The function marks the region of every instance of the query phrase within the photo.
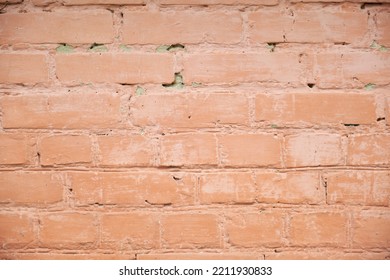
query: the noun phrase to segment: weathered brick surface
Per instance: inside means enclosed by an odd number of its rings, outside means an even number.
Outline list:
[[[389,259],[390,151],[390,73],[389,0],[59,0],[0,0],[0,259],[171,259]]]

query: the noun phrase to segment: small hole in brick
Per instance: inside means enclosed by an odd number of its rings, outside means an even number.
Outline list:
[[[376,121],[380,121],[385,120],[385,117],[381,117],[376,119],[378,120]]]
[[[176,176],[172,176],[172,178],[176,181],[178,181],[182,179],[183,178],[180,178]]]
[[[312,88],[316,85],[313,83],[307,83],[307,86],[310,88]]]
[[[69,188],[69,191],[72,192],[73,192],[73,188]]]
[[[349,127],[356,127],[360,125],[358,124],[344,124],[344,126]]]
[[[192,116],[190,115],[189,114],[188,119],[191,119]]]

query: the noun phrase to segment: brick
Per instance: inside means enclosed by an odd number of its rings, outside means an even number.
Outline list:
[[[290,135],[285,137],[285,144],[286,150],[285,161],[285,165],[289,167],[312,166],[329,166],[342,164],[343,156],[341,145],[341,136],[336,134],[316,133],[304,133],[296,135]]]
[[[198,214],[194,213],[192,214],[173,214],[164,216],[161,221],[162,233],[162,240],[164,247],[169,248],[221,248],[221,233],[218,225],[218,221],[216,215],[206,214]]]
[[[17,248],[25,248],[30,243],[34,241],[35,239],[33,227],[33,222],[31,218],[24,214],[0,213],[0,247],[4,249]]]
[[[291,214],[290,228],[289,232],[290,232],[289,240],[292,245],[299,246],[335,246],[342,247],[346,246],[347,238],[346,233],[347,235],[347,217],[344,213],[332,212],[324,212],[310,213],[307,212],[303,213]]]
[[[285,251],[265,254],[265,260],[384,260],[388,256],[388,252],[344,252],[336,250],[329,250],[317,249],[320,251],[310,251],[306,248],[301,251]]]
[[[326,174],[327,184],[327,200],[328,204],[359,205],[382,206],[389,206],[390,198],[390,171],[367,171],[359,170],[357,171],[353,171],[333,172]]]
[[[322,53],[316,55],[315,75],[316,85],[321,88],[335,88],[350,87],[356,85],[362,87],[367,84],[384,85],[390,83],[390,67],[388,67],[390,60],[390,54],[385,52],[353,52],[349,53]]]
[[[120,120],[120,97],[116,95],[100,93],[67,93],[69,94],[53,95],[48,96],[40,94],[17,96],[7,96],[0,98],[0,104],[3,115],[3,128],[49,128],[53,129],[106,128],[118,127]]]
[[[218,137],[219,148],[220,150],[221,163],[226,166],[280,166],[281,160],[281,140],[276,136],[269,134],[237,134],[235,135],[222,135]]]
[[[0,15],[0,26],[3,26],[0,30],[0,44],[29,43],[74,43],[78,44],[87,43],[108,43],[112,42],[114,35],[113,20],[110,11],[78,12],[55,12],[5,14]]]
[[[161,5],[162,4],[171,5],[253,5],[270,6],[277,5],[279,1],[277,0],[160,0]]]
[[[124,13],[123,38],[123,42],[130,44],[172,44],[179,43],[184,44],[213,43],[232,44],[240,42],[242,30],[242,22],[241,15],[237,12],[201,12],[191,11],[169,12],[131,11]],[[224,24],[219,23],[224,22]]]
[[[390,13],[388,12],[380,12],[376,14],[376,24],[377,26],[376,31],[376,35],[375,37],[378,44],[383,45],[389,47],[390,45],[390,35],[388,31],[390,30]],[[390,1],[387,2],[390,3]]]
[[[0,172],[0,201],[2,204],[13,205],[43,205],[60,202],[62,201],[63,189],[62,181],[60,175],[50,172],[33,172],[7,171],[5,172]]]
[[[65,6],[66,5],[101,5],[99,4],[106,5],[139,5],[146,4],[146,0],[63,0]]]
[[[345,2],[345,0],[291,0],[292,3],[303,2],[307,3],[310,2],[316,3],[317,2],[322,2],[326,3],[327,2],[334,3]],[[390,1],[388,0],[352,0],[349,2],[358,3],[389,3]]]
[[[262,255],[258,256],[255,254],[247,253],[243,253],[237,252],[239,253],[175,253],[153,254],[154,253],[148,254],[137,254],[137,260],[254,260],[263,259]]]
[[[195,183],[194,179],[189,175],[180,173],[162,172],[102,172],[98,173],[84,172],[73,172],[68,175],[76,205],[86,205],[91,204],[144,206],[155,205],[189,205],[194,203]]]
[[[330,93],[302,94],[299,93],[295,94],[286,94],[270,95],[260,94],[256,95],[256,121],[267,121],[276,124],[293,123],[300,122],[318,124],[372,124],[376,123],[376,108],[375,99],[372,94],[336,94]],[[309,110],[309,108],[319,108],[316,110]]]
[[[386,101],[387,104],[385,105],[386,107],[386,121],[387,125],[390,125],[390,97],[389,95],[386,99],[387,103]]]
[[[226,228],[228,240],[229,243],[234,246],[251,248],[263,246],[272,247],[278,247],[282,244],[283,230],[283,215],[278,212],[268,213],[262,212],[264,213],[256,213],[234,214],[230,214],[227,218]]]
[[[258,193],[255,200],[259,202],[272,203],[299,204],[321,204],[325,202],[325,189],[320,186],[320,177],[318,172],[307,171],[303,172],[289,172],[283,173],[268,171],[256,171],[256,184],[258,189]]]
[[[169,54],[139,53],[95,53],[93,54],[57,54],[55,58],[56,62],[56,72],[58,79],[62,82],[69,84],[92,83],[123,83],[127,84],[150,83],[164,83],[168,84],[174,81],[174,65],[173,56]]]
[[[9,53],[0,53],[0,83],[7,84],[14,84],[18,83],[25,84],[31,84],[44,83],[48,82],[49,78],[48,65],[46,61],[46,56],[42,54]]]
[[[217,152],[215,136],[210,134],[178,134],[165,136],[161,139],[161,148],[160,152],[161,156],[160,160],[162,166],[177,166],[208,165],[213,165],[217,164]]]
[[[390,134],[376,134],[374,135],[353,135],[349,137],[348,148],[347,163],[351,165],[384,165],[390,163]]]
[[[200,174],[199,186],[200,184],[200,202],[204,204],[219,203],[254,203],[256,198],[256,187],[250,173],[228,172],[224,173],[220,173]]]
[[[154,249],[159,248],[159,240],[160,238],[158,218],[152,214],[142,214],[132,212],[134,213],[118,214],[120,213],[110,214],[104,214],[101,221],[102,241],[107,244],[122,244],[121,247],[128,245],[132,249]],[[114,247],[118,249],[118,246]]]
[[[98,137],[98,142],[100,154],[100,165],[105,166],[153,166],[157,156],[156,149],[152,141],[146,137],[141,135],[127,135],[125,136],[102,136]]]
[[[34,137],[29,136],[24,134],[11,134],[8,133],[4,134],[0,134],[0,164],[6,164],[4,165],[15,164],[29,164],[32,162],[32,158],[34,153],[34,149],[35,141]]]
[[[366,12],[338,12],[325,10],[305,12],[306,11],[294,11],[292,15],[284,13],[265,11],[260,10],[249,14],[249,39],[252,44],[270,42],[276,43],[281,42],[316,43],[334,42],[357,43],[362,40],[367,30],[368,17]]]
[[[21,260],[135,260],[135,254],[117,253],[81,253],[77,252],[61,253],[37,253],[39,252],[31,253],[12,253],[10,252],[2,254],[0,251],[0,259]]]
[[[299,53],[234,53],[214,53],[186,54],[184,57],[184,79],[185,83],[199,82],[204,83],[219,83],[234,84],[246,82],[267,82],[296,83],[300,81],[303,74],[304,66],[299,61]],[[291,71],[285,71],[286,68],[291,69]]]
[[[67,164],[88,163],[92,163],[92,150],[91,141],[88,136],[80,135],[56,135],[54,136],[49,136],[42,139],[39,148],[40,154],[41,156],[40,161],[42,165],[46,166],[50,165]]]
[[[197,93],[195,94],[171,94],[145,95],[134,97],[134,104],[131,109],[132,124],[139,126],[179,127],[177,128],[187,127],[191,128],[214,127],[218,125],[248,125],[249,121],[249,109],[248,100],[245,95],[237,94],[215,94],[211,93],[205,94]]]
[[[353,246],[361,248],[389,248],[390,244],[390,216],[388,211],[362,211],[354,216],[352,228],[353,234]]]
[[[0,3],[10,4],[14,4],[23,2],[23,0],[0,0]]]
[[[54,248],[74,249],[90,247],[97,242],[98,234],[96,224],[96,219],[93,214],[73,213],[50,213],[46,214],[42,214],[40,218],[40,230],[39,234],[41,243],[43,247]]]

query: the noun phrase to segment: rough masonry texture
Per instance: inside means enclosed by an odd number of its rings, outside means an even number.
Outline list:
[[[390,259],[390,2],[385,0],[43,0],[0,0],[0,259]]]

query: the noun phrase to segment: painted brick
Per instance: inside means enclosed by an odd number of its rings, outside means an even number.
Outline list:
[[[66,5],[101,5],[99,4],[106,5],[139,5],[146,4],[146,0],[63,0],[65,6]]]
[[[376,14],[376,19],[377,29],[376,40],[378,44],[383,45],[389,47],[390,45],[390,35],[388,31],[390,28],[390,13],[388,12],[381,12]],[[390,1],[387,2],[390,3]]]
[[[286,251],[271,253],[265,253],[265,260],[380,260],[385,259],[389,255],[385,252],[342,252],[335,250],[326,250],[318,249],[318,251],[310,251],[306,248],[301,251]]]
[[[218,125],[248,125],[249,121],[249,107],[248,100],[245,95],[237,94],[198,94],[175,94],[169,95],[165,94],[151,95],[146,95],[134,97],[134,104],[132,110],[132,124],[139,126],[147,126],[176,127],[181,128],[187,127],[191,128],[214,127]]]
[[[19,214],[2,212],[0,215],[0,244],[1,248],[5,249],[14,248],[25,248],[30,243],[35,240],[35,236],[33,228],[33,222],[31,218],[24,214]]]
[[[174,81],[173,56],[169,54],[137,53],[95,53],[93,54],[57,54],[55,58],[56,62],[56,72],[58,79],[62,82],[69,84],[94,83],[122,83],[126,84],[149,83],[164,83],[168,84]]]
[[[263,259],[263,257],[255,254],[236,252],[238,253],[177,253],[155,254],[137,254],[137,260],[252,260]]]
[[[327,185],[327,202],[330,204],[341,204],[383,206],[389,206],[390,198],[390,172],[386,171],[367,171],[360,170],[354,171],[331,172],[326,175]]]
[[[349,136],[348,149],[347,163],[351,165],[382,165],[390,163],[390,134],[376,134],[374,135],[355,135]]]
[[[66,43],[70,44],[75,43],[108,43],[112,42],[114,36],[114,32],[112,16],[109,11],[82,12],[78,11],[76,12],[34,13],[0,14],[0,26],[3,26],[0,30],[0,44],[30,43]]]
[[[156,216],[150,213],[131,213],[127,213],[103,214],[101,224],[102,238],[102,242],[106,244],[123,244],[122,247],[127,246],[133,249],[144,249],[159,248],[159,241],[160,237],[158,220]]]
[[[23,134],[13,134],[6,133],[4,134],[0,134],[0,164],[4,164],[6,165],[13,164],[11,165],[18,164],[28,164],[32,163],[32,161],[34,154],[35,137]]]
[[[44,83],[48,82],[49,78],[48,64],[47,63],[45,54],[40,54],[18,53],[14,52],[12,53],[0,53],[0,83],[9,84],[31,84]]]
[[[215,83],[218,84],[234,84],[246,82],[266,82],[295,83],[300,82],[305,68],[299,61],[299,53],[246,53],[220,53],[188,54],[184,56],[184,79],[185,83],[199,82],[209,84]],[[286,68],[291,70],[286,72]]]
[[[41,164],[45,166],[67,164],[92,163],[92,146],[90,138],[88,136],[80,135],[57,135],[53,136],[48,136],[43,138],[39,146]]]
[[[120,97],[116,95],[101,93],[68,93],[70,94],[51,95],[47,96],[41,94],[17,96],[5,96],[0,99],[0,104],[3,115],[3,128],[49,128],[53,129],[106,128],[118,127],[120,122]]]
[[[148,11],[136,12],[130,11],[124,13],[123,42],[131,44],[174,44],[179,43],[184,44],[207,43],[215,43],[232,44],[237,43],[241,40],[242,28],[242,22],[241,15],[237,12],[197,12],[193,11],[167,12],[152,12]],[[224,22],[224,24],[219,23]]]
[[[15,171],[6,171],[4,172],[0,172],[0,201],[2,204],[17,205],[44,205],[52,203],[56,203],[62,201],[63,193],[63,183],[61,179],[60,174],[56,174],[52,172],[37,172]]]
[[[368,27],[368,17],[366,13],[361,11],[353,12],[341,12],[329,11],[324,9],[320,11],[312,11],[308,12],[302,11],[295,11],[291,14],[276,12],[264,11],[260,10],[249,14],[249,36],[251,44],[270,42],[276,43],[281,42],[316,43],[331,42],[335,42],[356,43],[363,39]]]
[[[70,182],[74,195],[74,200],[77,205],[91,205],[95,204],[145,206],[154,205],[189,205],[194,203],[195,187],[194,179],[189,175],[183,173],[169,172],[102,172],[98,173],[84,172],[73,172],[68,174]]]
[[[215,136],[210,134],[178,134],[165,136],[161,139],[161,148],[160,152],[161,156],[161,165],[166,166],[181,166],[204,165],[217,165],[217,152]]]
[[[283,215],[276,211],[272,213],[256,213],[234,214],[230,214],[227,218],[226,229],[229,243],[234,246],[251,248],[260,246],[277,247],[282,244],[283,233],[284,229],[283,222]]]
[[[286,154],[285,157],[285,165],[289,167],[312,166],[325,166],[338,165],[342,164],[343,155],[341,145],[341,136],[336,134],[314,133],[304,133],[296,135],[290,135],[285,137]]]
[[[273,124],[284,123],[296,123],[300,122],[318,124],[372,124],[376,123],[376,105],[374,95],[370,94],[314,93],[316,94],[288,94],[269,95],[261,94],[256,95],[256,120],[272,122]],[[309,108],[318,108],[318,110],[309,110]]]
[[[256,198],[256,188],[251,173],[230,172],[226,173],[219,172],[221,173],[213,173],[201,175],[199,183],[200,187],[200,201],[205,204],[218,203],[254,203]]]
[[[71,213],[46,213],[41,215],[40,220],[40,228],[39,237],[43,247],[53,248],[74,249],[90,247],[97,241],[98,234],[96,224],[96,219],[93,214]]]
[[[365,248],[381,248],[379,247],[388,248],[390,245],[390,216],[388,211],[362,211],[354,216],[353,223],[353,243],[354,247]]]
[[[117,253],[79,253],[75,254],[72,252],[68,253],[3,253],[5,254],[0,253],[0,259],[19,260],[135,260],[135,254]]]
[[[171,5],[261,5],[268,6],[277,5],[279,1],[277,0],[160,0],[161,5],[162,4]]]
[[[301,246],[331,246],[342,247],[346,246],[347,236],[347,218],[346,214],[337,212],[326,212],[308,213],[302,213],[292,214],[290,224],[290,236],[288,238],[292,245]]]
[[[281,160],[281,142],[278,137],[270,134],[243,134],[241,135],[238,134],[234,135],[222,135],[218,137],[218,139],[220,154],[222,164],[228,166],[280,166]]]
[[[217,248],[221,247],[221,234],[216,216],[209,214],[197,214],[194,213],[190,214],[173,214],[164,216],[161,221],[163,246],[167,248]]]
[[[98,136],[98,142],[100,153],[100,165],[105,166],[149,166],[154,165],[157,155],[153,142],[147,137],[139,135],[128,135],[124,136]]]
[[[320,178],[319,173],[314,171],[296,172],[289,172],[283,173],[268,171],[256,171],[256,184],[258,189],[258,193],[255,200],[259,202],[272,203],[299,204],[323,204],[325,201],[325,189],[320,184]]]

